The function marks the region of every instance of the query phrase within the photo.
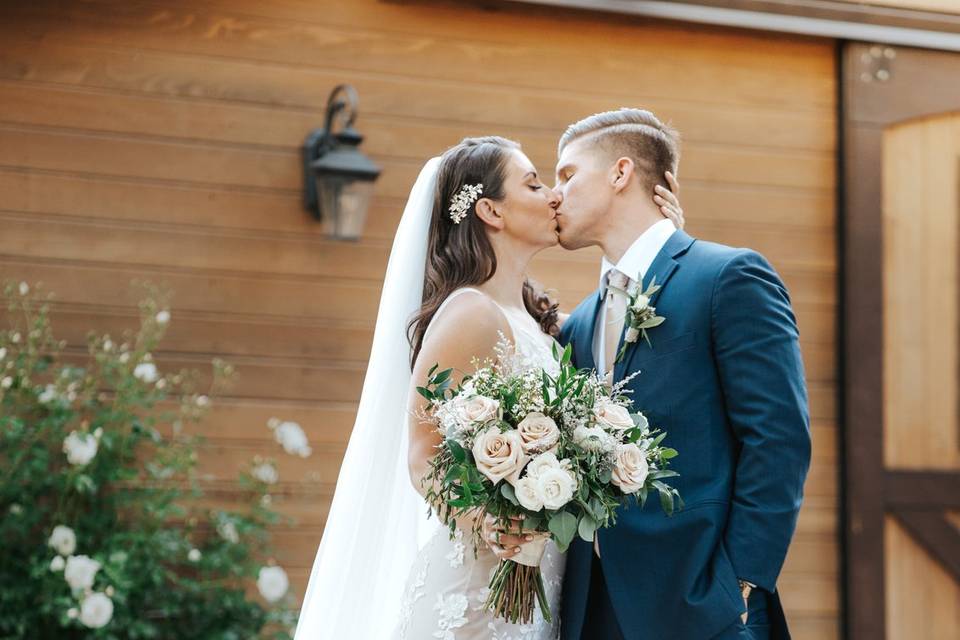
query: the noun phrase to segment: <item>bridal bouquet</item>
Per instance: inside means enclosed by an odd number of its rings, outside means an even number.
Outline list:
[[[615,524],[617,507],[632,500],[642,506],[652,490],[658,493],[662,509],[670,516],[676,503],[682,507],[680,495],[663,480],[679,474],[666,468],[677,451],[659,445],[667,434],[651,429],[643,414],[630,412],[631,401],[623,390],[629,378],[608,389],[596,372],[574,368],[569,345],[562,353],[554,346],[559,372],[552,375],[541,368],[524,366],[505,338],[497,346],[498,363],[475,363],[479,368],[453,389],[450,370],[438,371],[438,364],[431,369],[426,385],[417,389],[429,402],[428,416],[444,437],[425,480],[427,499],[454,536],[457,517],[482,512],[490,514],[506,529],[521,523],[521,531],[534,534],[534,541],[524,545],[521,554],[501,562],[491,580],[487,607],[494,615],[512,622],[531,623],[536,600],[546,621],[552,620],[539,566],[547,541],[552,539],[563,552],[577,536],[591,542],[597,529]],[[474,551],[483,547],[480,515],[473,529]]]

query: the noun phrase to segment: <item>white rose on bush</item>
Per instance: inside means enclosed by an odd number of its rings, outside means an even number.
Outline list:
[[[305,458],[310,456],[312,451],[305,434],[302,428],[297,422],[287,421],[278,424],[274,429],[275,439],[284,449],[287,453]]]
[[[266,484],[275,484],[279,478],[278,472],[275,466],[269,463],[262,463],[257,465],[252,469],[251,474],[254,478]]]
[[[525,453],[520,435],[514,430],[501,433],[498,427],[491,427],[477,434],[472,450],[478,470],[495,484],[505,479],[511,484],[515,484],[529,458]]]
[[[270,567],[264,567],[260,569],[257,581],[257,587],[262,596],[269,602],[275,602],[281,599],[286,593],[289,587],[289,581],[286,573],[280,566],[274,566]]]
[[[50,566],[50,570],[54,572],[58,572],[63,570],[65,566],[65,561],[63,556],[57,555],[51,561]]]
[[[158,377],[158,371],[155,365],[150,362],[145,362],[137,365],[134,370],[133,375],[144,382],[148,383],[152,383],[156,381]]]
[[[611,482],[620,488],[626,494],[634,493],[643,487],[649,472],[649,467],[644,452],[634,443],[617,445],[616,454],[616,460],[612,475]]]
[[[78,466],[83,466],[87,464],[96,456],[98,449],[98,442],[96,437],[88,433],[84,433],[73,431],[64,439],[63,446],[63,451],[66,455],[69,463]]]
[[[103,593],[96,592],[86,596],[81,603],[79,615],[80,622],[89,628],[95,629],[104,627],[112,618],[114,607],[111,599]]]
[[[560,435],[560,430],[553,419],[538,412],[530,412],[516,427],[522,441],[524,451],[529,454],[546,451],[558,444]]]
[[[62,556],[70,556],[76,549],[76,538],[75,533],[71,528],[64,525],[57,525],[53,530],[47,544],[54,549]]]
[[[67,559],[64,571],[64,578],[72,589],[81,591],[92,587],[97,573],[101,566],[99,562],[90,558],[84,554],[77,556],[71,556]]]

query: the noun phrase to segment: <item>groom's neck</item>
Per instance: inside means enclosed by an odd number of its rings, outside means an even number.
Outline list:
[[[658,211],[647,207],[642,207],[627,211],[612,211],[609,217],[611,223],[601,241],[601,246],[607,259],[613,264],[617,263],[636,240],[651,227],[665,218]]]

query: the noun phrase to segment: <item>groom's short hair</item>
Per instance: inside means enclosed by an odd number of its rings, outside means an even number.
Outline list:
[[[623,108],[618,110],[599,113],[587,117],[569,126],[561,137],[558,146],[558,156],[569,143],[582,139],[607,153],[613,160],[620,157],[630,157],[633,161],[640,179],[650,190],[657,184],[665,185],[664,172],[669,171],[676,175],[679,161],[679,135],[676,130],[662,122],[650,111],[632,108]]]

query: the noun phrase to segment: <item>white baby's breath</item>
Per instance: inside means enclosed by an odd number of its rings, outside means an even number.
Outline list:
[[[278,472],[275,466],[270,463],[261,463],[254,466],[250,474],[256,479],[266,484],[275,484],[279,478]]]

